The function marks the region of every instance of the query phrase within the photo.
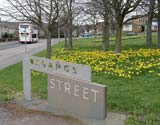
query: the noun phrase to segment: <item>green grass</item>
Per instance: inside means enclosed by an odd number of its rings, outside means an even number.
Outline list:
[[[126,123],[133,125],[160,125],[160,78],[148,73],[144,74],[140,76],[136,76],[131,79],[119,78],[111,78],[106,75],[102,73],[97,74],[93,73],[92,77],[92,81],[102,84],[107,85],[108,89],[108,110],[111,111],[123,113],[127,115]],[[22,64],[18,62],[18,64],[11,66],[0,71],[0,102],[4,102],[11,99],[13,93],[22,92]],[[43,98],[47,98],[47,76],[42,74],[39,76],[32,76],[32,91],[37,97],[37,95]],[[94,38],[89,39],[79,39],[74,41],[74,49],[89,50],[96,49],[101,50],[101,42]],[[145,48],[145,37],[130,39],[123,40],[123,50],[127,50],[131,48],[134,49]],[[64,47],[63,41],[53,47],[53,55],[55,49]],[[111,41],[109,50],[114,50],[115,41]],[[37,56],[44,56],[46,51],[41,51],[43,52],[38,53]],[[156,36],[153,36],[153,41],[155,45],[157,40]],[[155,46],[152,48],[156,48]]]
[[[15,95],[18,92],[22,93],[23,89],[23,80],[22,67],[22,63],[19,63],[9,67],[2,70],[0,70],[0,103],[7,102],[5,101],[10,101]],[[47,88],[46,83],[47,79],[46,75],[40,74],[42,75],[38,76],[33,77],[32,75],[32,92],[37,95],[43,98],[47,98]]]
[[[86,38],[82,40],[80,39],[74,40],[73,47],[74,45],[74,49],[89,50],[97,49],[98,50],[102,50],[102,39],[100,38]],[[144,35],[140,37],[137,37],[133,38],[132,39],[133,35],[130,40],[128,36],[127,39],[124,39],[123,42],[122,46],[123,50],[127,50],[131,48],[133,49],[146,48],[147,48],[145,42],[146,39]],[[109,50],[113,50],[114,52],[115,46],[115,41],[113,40],[111,40],[116,38],[111,37],[113,38],[109,38],[111,39],[110,41],[110,45]],[[58,48],[62,48],[64,47],[64,43],[63,42],[54,46],[53,51]],[[151,48],[156,48],[157,36],[155,35],[153,35],[153,42],[154,46]],[[43,54],[41,53],[38,55],[44,55],[44,51]]]
[[[99,75],[94,75],[93,80],[93,81],[107,85],[108,89],[108,100],[109,110],[111,111],[120,112],[124,112],[129,116],[127,120],[129,119],[134,122],[136,121],[139,123],[135,123],[138,125],[140,124],[147,125],[159,125],[160,123],[160,96],[159,91],[160,93],[160,78],[154,76],[150,74],[146,74],[142,76],[137,76],[130,79],[118,78],[120,79],[112,79],[106,78],[108,77],[103,74],[97,74]]]
[[[3,70],[0,70],[0,102],[3,102],[9,100],[9,97],[7,96],[12,95],[12,92],[17,91],[22,91],[22,74],[21,70],[22,70],[20,62],[19,64],[14,65],[7,68]]]

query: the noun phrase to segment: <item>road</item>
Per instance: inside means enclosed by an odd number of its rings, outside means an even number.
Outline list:
[[[0,43],[0,69],[2,69],[9,66],[17,63],[21,61],[25,55],[25,44],[21,44],[15,41],[16,42],[11,42],[14,44],[6,43],[8,44],[4,44]],[[27,55],[32,55],[40,51],[45,49],[46,47],[46,41],[44,38],[43,40],[39,40],[39,42],[38,43],[28,44],[27,45]],[[64,39],[53,39],[52,41],[52,45],[53,45],[63,40]]]
[[[5,44],[0,44],[0,50],[2,50],[16,47],[22,46],[22,44],[21,44],[16,41],[17,42],[13,42],[12,44],[12,42]]]

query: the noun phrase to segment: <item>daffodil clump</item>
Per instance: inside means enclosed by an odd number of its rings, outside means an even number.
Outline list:
[[[119,54],[116,54],[111,51],[104,52],[102,51],[95,50],[89,51],[75,50],[71,51],[62,49],[57,49],[53,55],[52,58],[53,60],[57,60],[66,62],[70,62],[74,63],[90,65],[92,69],[93,72],[98,73],[102,72],[109,75],[119,77],[127,78],[131,78],[132,76],[136,76],[141,75],[145,73],[154,73],[155,75],[160,77],[160,49],[146,49],[132,50],[132,49],[125,51]]]

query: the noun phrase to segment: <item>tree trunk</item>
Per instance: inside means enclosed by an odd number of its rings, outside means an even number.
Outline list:
[[[78,38],[79,36],[79,32],[77,27],[76,29],[76,34]]]
[[[109,49],[109,23],[107,18],[105,18],[105,20],[103,30],[103,42],[102,47],[103,51],[105,51]]]
[[[51,31],[48,31],[47,36],[47,49],[46,52],[47,50],[46,54],[46,58],[51,59]]]
[[[153,46],[152,39],[152,20],[149,16],[148,18],[147,27],[147,33],[146,46],[149,47]]]
[[[72,5],[70,5],[70,9],[69,14],[70,14],[69,19],[69,35],[68,33],[69,40],[69,44],[68,49],[72,50],[70,49],[74,48],[72,46],[72,34],[73,30],[72,17],[73,19],[72,14],[72,8],[71,10]],[[73,2],[69,3],[72,4],[72,3]]]
[[[158,40],[157,47],[160,48],[160,0],[158,0]]]
[[[69,47],[67,48],[71,50],[73,48],[72,43],[72,26],[71,25],[73,24],[70,24],[69,33]]]
[[[115,29],[116,31],[115,25],[115,23],[112,16],[110,19],[110,30],[112,35],[115,35]]]
[[[122,26],[120,25],[119,24],[116,28],[116,44],[115,53],[121,53],[122,49]]]
[[[108,0],[102,0],[104,7],[104,11],[103,9],[104,13],[104,16],[103,14],[104,20],[103,35],[103,41],[102,45],[103,51],[105,51],[109,49],[109,9]]]
[[[67,33],[65,32],[64,31],[65,43],[64,47],[67,49],[68,48],[67,41],[68,43],[67,37]]]
[[[94,33],[96,39],[97,37],[97,26],[95,22],[94,29],[95,35]]]
[[[148,16],[147,29],[147,33],[146,46],[149,47],[153,46],[152,39],[152,22],[154,13],[155,1],[156,0],[150,0],[150,4]]]

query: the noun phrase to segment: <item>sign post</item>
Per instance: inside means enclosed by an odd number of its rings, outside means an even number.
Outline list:
[[[91,81],[91,69],[90,67],[86,65],[76,64],[64,62],[57,61],[41,58],[32,56],[28,56],[26,55],[23,60],[23,84],[24,94],[25,100],[31,100],[31,70],[34,70],[48,74],[59,74],[64,75],[71,78],[81,79],[82,80]]]
[[[26,101],[31,101],[31,70],[29,66],[29,62],[27,57],[25,56],[23,60],[23,85],[24,97]]]
[[[106,100],[107,94],[107,88],[105,85],[101,85],[96,83],[91,83],[91,69],[89,66],[80,64],[76,64],[65,62],[63,62],[47,59],[32,56],[28,57],[26,56],[23,61],[23,83],[24,97],[26,102],[31,102],[32,98],[31,97],[31,70],[34,70],[48,74],[48,103],[46,106],[45,111],[53,112],[55,114],[60,115],[64,115],[76,117],[92,119],[99,120],[105,120],[105,119],[107,115],[107,107],[106,109],[107,104]]]

